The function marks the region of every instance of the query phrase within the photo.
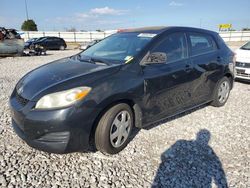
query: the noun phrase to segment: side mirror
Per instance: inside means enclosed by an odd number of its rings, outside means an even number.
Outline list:
[[[154,64],[154,63],[158,64],[162,63],[166,63],[167,59],[167,54],[163,52],[154,52],[148,55],[147,56],[143,62],[142,64],[144,65],[149,64]]]

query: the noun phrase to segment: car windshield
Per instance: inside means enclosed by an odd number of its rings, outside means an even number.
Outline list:
[[[241,49],[246,50],[250,50],[250,42],[247,43],[241,47]]]
[[[33,42],[37,40],[37,38],[32,38],[26,41],[28,43]]]
[[[119,33],[111,36],[99,42],[80,54],[81,58],[86,59],[86,57],[98,59],[108,60],[112,60],[115,62],[123,63],[129,59],[130,59],[137,55],[152,39],[157,34],[147,33]]]

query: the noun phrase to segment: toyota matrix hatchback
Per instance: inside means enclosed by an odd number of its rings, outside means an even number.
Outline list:
[[[107,38],[77,55],[52,62],[30,72],[18,82],[10,98],[10,104],[13,122],[13,127],[16,133],[31,146],[40,150],[55,153],[64,153],[88,149],[92,144],[103,153],[112,154],[118,153],[127,145],[133,127],[144,128],[151,124],[173,115],[186,111],[206,103],[210,103],[214,106],[219,107],[225,104],[233,85],[234,54],[225,44],[218,34],[214,32],[200,29],[181,27],[159,27],[155,28],[146,28],[122,31]]]

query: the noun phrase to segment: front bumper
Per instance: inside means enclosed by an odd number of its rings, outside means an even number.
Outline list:
[[[250,80],[250,62],[246,62],[238,61],[236,63],[235,70],[236,74],[235,75],[236,79]]]
[[[34,109],[35,102],[29,101],[20,101],[16,95],[14,91],[9,101],[12,119],[12,124],[13,128],[19,137],[20,137],[29,145],[37,149],[51,153],[66,153],[85,150],[89,149],[89,138],[92,127],[94,120],[93,115],[89,114],[92,110],[85,107],[78,107],[74,106],[66,108],[61,109],[49,110],[38,110]]]
[[[43,136],[37,139],[32,140],[31,138],[30,140],[12,118],[12,124],[13,128],[17,135],[21,138],[30,146],[37,149],[51,153],[66,153],[67,151],[67,146],[69,142],[70,136],[70,132],[66,131],[67,132],[59,132],[46,134]]]
[[[249,80],[250,82],[250,68],[236,67],[236,74],[235,75],[236,79],[238,79]]]

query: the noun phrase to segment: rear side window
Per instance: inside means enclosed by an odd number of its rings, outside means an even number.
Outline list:
[[[209,52],[214,50],[217,49],[216,43],[212,37],[212,36],[206,34],[192,33],[188,35],[190,36],[189,37],[191,45],[191,54],[193,55],[197,55]]]
[[[53,41],[53,38],[47,38],[46,41],[49,42]]]
[[[167,57],[167,63],[184,59],[187,57],[187,49],[186,38],[184,33],[175,33],[168,35],[161,43],[152,50],[152,52],[161,52],[166,53]]]
[[[52,38],[50,39],[54,42],[58,42],[60,40],[57,38]]]

